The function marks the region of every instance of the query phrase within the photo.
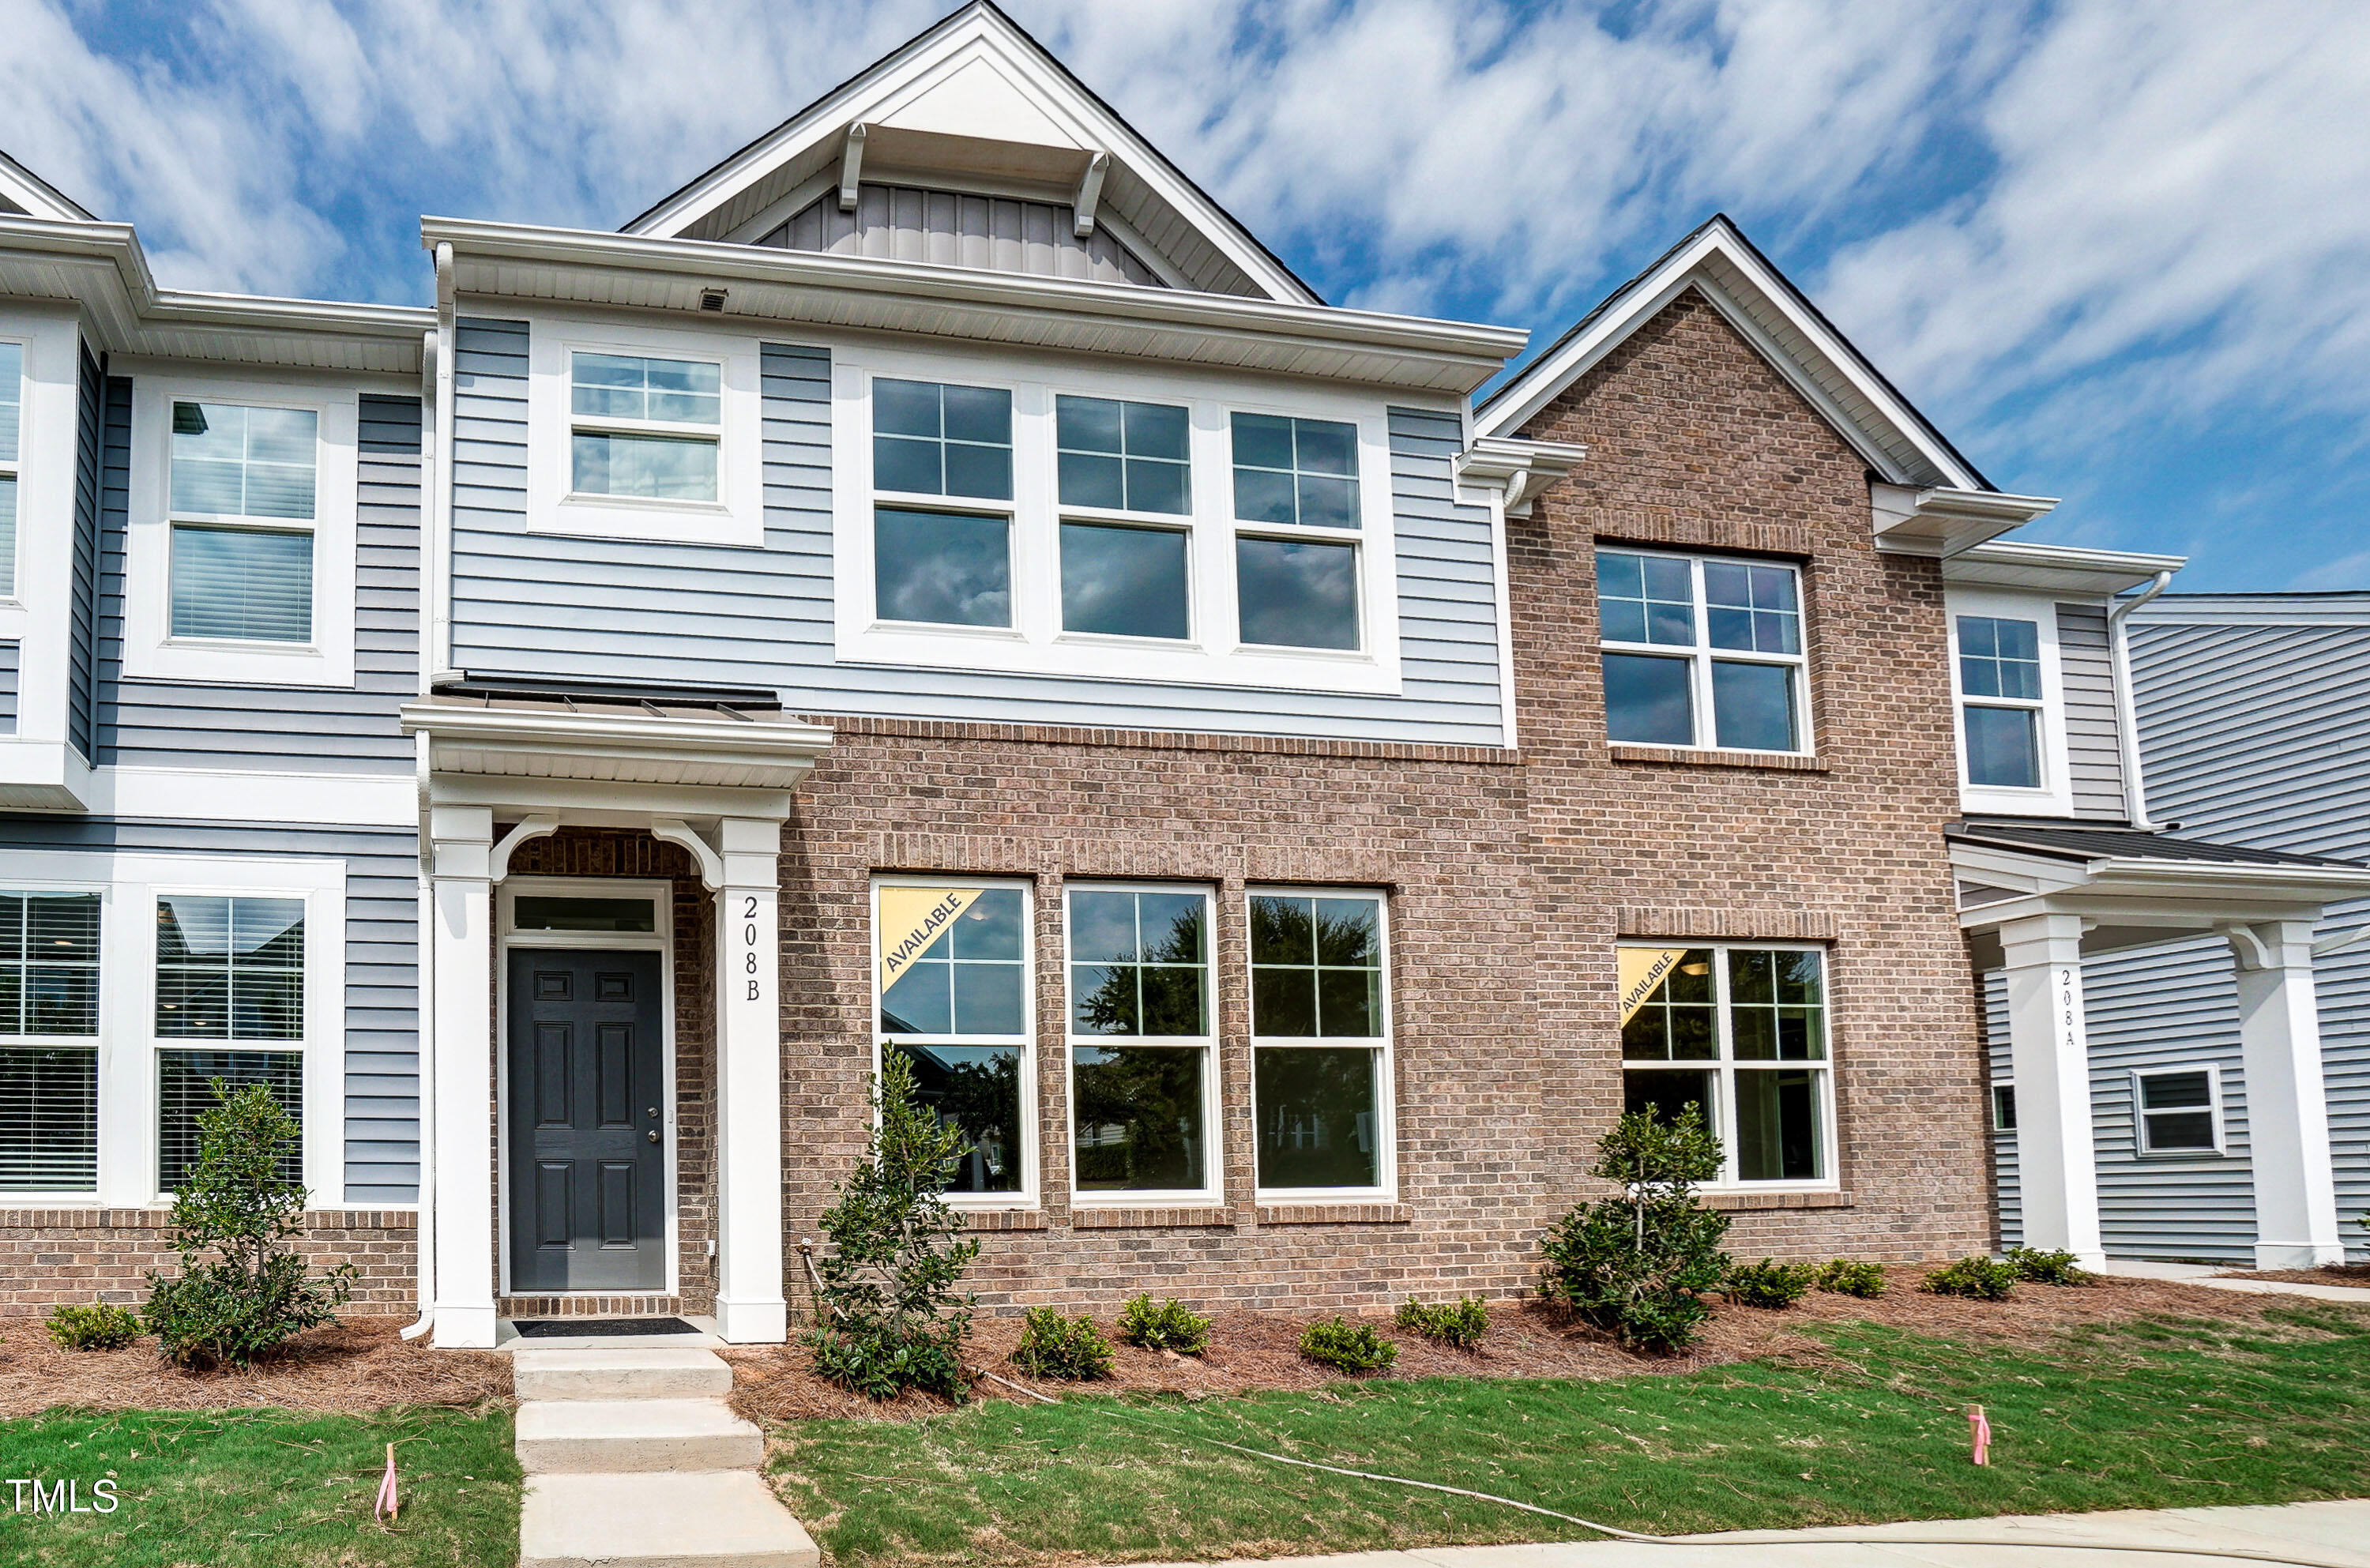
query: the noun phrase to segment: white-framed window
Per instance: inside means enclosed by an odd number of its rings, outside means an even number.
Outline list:
[[[1250,987],[1254,1147],[1257,1195],[1262,1200],[1387,1197],[1395,1189],[1387,898],[1374,890],[1253,888],[1247,893]]]
[[[1047,380],[1043,367],[984,352],[917,352],[858,344],[834,350],[836,652],[845,663],[1388,695],[1400,689],[1398,591],[1387,410],[1339,388],[1280,388],[1200,372],[1139,373],[1084,364]]]
[[[43,1195],[80,1196],[97,1192],[103,894],[99,891],[0,889],[0,1192],[12,1205]]]
[[[1214,1203],[1221,1188],[1215,1006],[1212,977],[1214,898],[1207,889],[1158,884],[1069,883],[1064,887],[1068,1069],[1074,1202],[1133,1204]]]
[[[18,473],[21,460],[25,380],[24,375],[25,345],[19,341],[0,340],[0,601],[17,597],[17,544],[18,504]]]
[[[140,375],[134,379],[133,519],[128,548],[126,673],[138,676],[280,684],[350,686],[353,681],[358,392],[349,386],[292,386],[263,378],[192,381]]]
[[[1595,555],[1607,736],[1614,744],[1803,755],[1812,750],[1800,571],[1783,562],[1689,556],[1605,547]]]
[[[1678,946],[1624,942],[1618,950],[1623,1078],[1627,1111],[1653,1108],[1667,1120],[1690,1104],[1698,1107],[1726,1150],[1721,1186],[1828,1188],[1836,1182],[1834,1100],[1828,1036],[1825,951],[1817,946],[1771,943]]]
[[[59,1033],[0,1035],[0,1182],[59,1181],[44,1193],[0,1185],[19,1206],[39,1196],[120,1208],[162,1204],[194,1151],[196,1113],[213,1105],[212,1079],[268,1085],[303,1129],[288,1171],[306,1186],[314,1207],[335,1208],[344,1203],[345,862],[334,859],[277,859],[133,852],[0,850],[0,993],[14,984],[19,1020]]]
[[[912,1067],[921,1102],[970,1140],[946,1191],[957,1207],[1034,1206],[1037,1195],[1032,891],[1026,882],[998,879],[881,876],[872,882],[877,1053],[900,1052]]]
[[[2140,1155],[2194,1158],[2226,1154],[2224,1113],[2219,1067],[2208,1066],[2141,1068],[2131,1073],[2135,1144]]]
[[[634,323],[535,318],[530,321],[528,363],[528,490],[525,528],[539,533],[744,547],[761,547],[765,540],[759,352],[755,340],[727,330],[657,328]]]
[[[1951,692],[1957,718],[1962,800],[1970,809],[2062,815],[2072,809],[2063,720],[2062,679],[2054,603],[2050,600],[1954,590],[1949,595]]]

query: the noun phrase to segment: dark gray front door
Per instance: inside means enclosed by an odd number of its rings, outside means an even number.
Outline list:
[[[509,1204],[512,1291],[661,1289],[664,1286],[664,1183],[661,963],[656,952],[512,949],[509,960]]]

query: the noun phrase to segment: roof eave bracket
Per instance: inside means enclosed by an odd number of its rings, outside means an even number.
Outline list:
[[[859,184],[865,144],[869,133],[868,125],[860,121],[850,125],[846,133],[838,191],[838,205],[841,213],[856,212],[859,197]]]
[[[1074,235],[1078,239],[1090,238],[1095,232],[1099,198],[1110,163],[1110,154],[1097,151],[1089,159],[1081,179],[1074,204],[1075,213]]]

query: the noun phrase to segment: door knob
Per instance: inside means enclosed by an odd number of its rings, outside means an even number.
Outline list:
[[[656,1143],[660,1142],[660,1135],[658,1131],[652,1130],[647,1134],[648,1140],[652,1143]]]

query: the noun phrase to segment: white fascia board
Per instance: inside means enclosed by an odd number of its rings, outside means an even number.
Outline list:
[[[17,160],[0,151],[0,200],[6,200],[34,219],[59,222],[94,222],[96,217]]]
[[[347,369],[419,375],[422,334],[435,325],[434,311],[422,308],[159,289],[131,225],[56,222],[0,215],[0,293],[24,293],[10,275],[17,267],[45,274],[58,296],[82,305],[102,348],[113,352],[296,367]]]
[[[727,775],[740,787],[792,788],[834,741],[831,729],[803,723],[530,711],[458,707],[432,701],[408,704],[398,710],[404,732],[429,735],[435,771],[532,776],[541,779],[618,780],[644,771],[673,777],[702,770]]]
[[[1887,551],[1951,559],[2054,510],[2057,499],[1945,487],[1915,488],[1877,482],[1870,485],[1870,506],[1878,548]]]
[[[1943,573],[1947,584],[2029,589],[2106,597],[2152,581],[2159,571],[2177,571],[2186,565],[2186,557],[2110,550],[2019,541],[1993,540],[1974,546],[1944,559]]]
[[[2370,869],[2110,859],[2089,863],[2088,891],[2107,892],[2128,887],[2160,896],[2219,897],[2246,894],[2278,900],[2339,900],[2370,893]]]
[[[986,60],[1028,93],[1031,107],[1082,153],[1108,153],[1193,225],[1210,244],[1276,301],[1314,305],[1316,297],[1156,150],[1069,77],[1041,48],[991,6],[974,6],[869,66],[838,89],[627,225],[624,232],[639,236],[676,237],[707,215],[825,141],[842,136],[850,123],[881,124],[974,62]]]
[[[418,821],[418,788],[410,772],[364,775],[121,767],[110,766],[93,770],[91,790],[93,814],[125,818],[414,828]]]
[[[696,312],[701,290],[730,284],[727,314],[1249,369],[1466,394],[1496,374],[1528,340],[1523,329],[1278,302],[704,241],[668,239],[431,217],[421,226],[428,245],[453,245],[460,292],[473,296]]]
[[[1537,494],[1582,462],[1588,454],[1585,444],[1497,436],[1480,436],[1452,460],[1455,478],[1460,487],[1501,495],[1507,516],[1529,517]]]
[[[1713,223],[1695,240],[1633,283],[1596,321],[1504,386],[1476,417],[1478,434],[1512,434],[1686,288],[1694,285],[1857,448],[1872,467],[1896,484],[1918,482],[1861,429],[1791,355],[1779,349],[1730,295],[1731,285],[1712,273],[1714,263],[1743,280],[1820,355],[1824,362],[1952,488],[1980,491],[1982,480],[1931,434],[1925,423],[1824,323],[1797,305],[1792,289],[1775,274],[1722,223]]]

